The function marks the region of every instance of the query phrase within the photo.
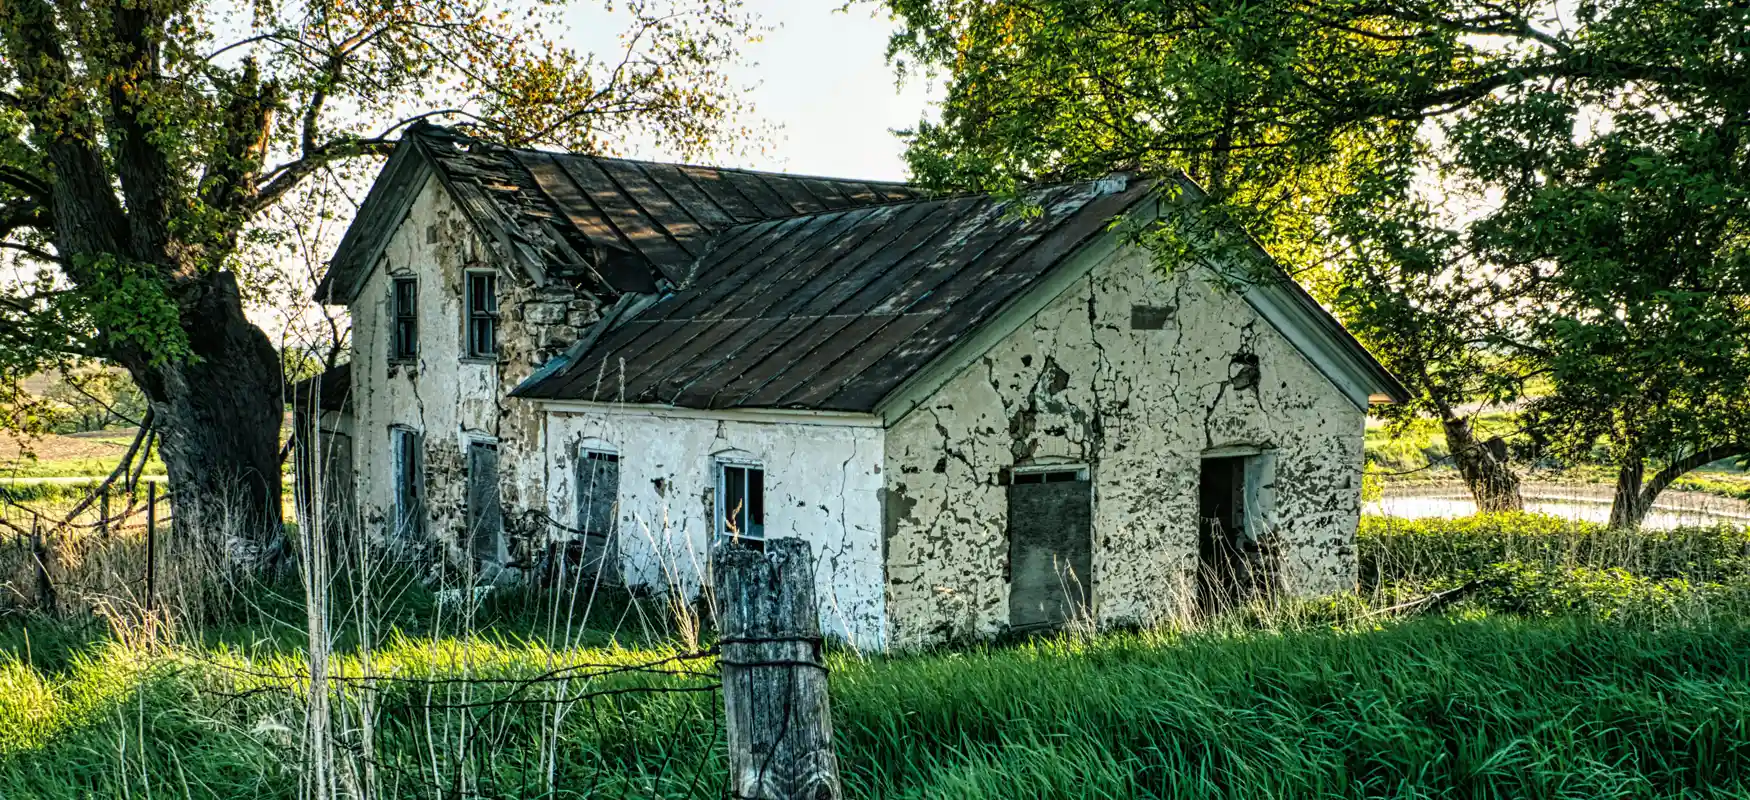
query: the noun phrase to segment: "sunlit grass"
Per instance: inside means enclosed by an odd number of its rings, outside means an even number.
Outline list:
[[[847,793],[856,798],[1745,797],[1750,789],[1750,608],[1727,591],[1744,585],[1747,532],[1728,528],[1679,530],[1640,537],[1545,517],[1508,515],[1447,522],[1368,521],[1359,545],[1366,570],[1361,594],[1238,615],[1206,626],[1066,637],[884,657],[829,652],[835,730]],[[476,632],[431,616],[444,613],[418,585],[407,586],[367,650],[348,638],[329,663],[338,740],[356,748],[367,708],[376,776],[386,797],[718,797],[724,768],[721,696],[709,691],[646,691],[710,687],[712,659],[645,636],[550,636],[535,595],[495,597],[476,611]],[[227,620],[158,649],[131,649],[36,621],[30,637],[0,631],[0,797],[54,800],[100,797],[297,798],[307,752],[302,742],[311,666],[298,648],[300,611],[290,595],[266,592],[247,606],[274,623]],[[1520,578],[1425,617],[1379,612],[1401,596],[1503,574]],[[1678,584],[1720,588],[1668,603]],[[557,791],[542,793],[549,768]],[[563,674],[567,683],[529,680]]]

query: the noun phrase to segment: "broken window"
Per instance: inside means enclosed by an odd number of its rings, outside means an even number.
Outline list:
[[[394,534],[417,539],[424,534],[424,480],[422,434],[411,429],[398,427],[391,429],[392,462],[395,478]]]
[[[475,557],[495,561],[503,561],[508,558],[502,535],[502,511],[498,479],[498,448],[495,441],[471,441],[468,446],[467,469],[466,520],[468,527],[467,540]]]
[[[1091,569],[1092,531],[1092,491],[1088,467],[1074,464],[1016,468],[999,477],[1007,487],[1009,548],[1010,628],[1017,631],[1043,631],[1059,628],[1090,613],[1093,584]]]
[[[577,461],[577,479],[578,525],[582,538],[581,546],[580,573],[585,579],[615,585],[619,583],[617,539],[618,497],[620,481],[619,456],[613,452],[585,448]]]
[[[466,307],[467,311],[466,352],[469,357],[493,357],[496,352],[496,327],[498,316],[498,302],[496,294],[496,275],[492,273],[472,272],[467,275]]]
[[[736,461],[720,461],[718,465],[717,502],[718,533],[721,537],[738,539],[754,547],[760,547],[765,537],[764,471],[762,466],[756,463]]]
[[[417,280],[412,277],[397,277],[392,280],[392,306],[391,359],[398,361],[413,361],[417,356]]]

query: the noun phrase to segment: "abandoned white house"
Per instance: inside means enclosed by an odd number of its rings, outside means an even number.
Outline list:
[[[323,301],[351,306],[353,342],[347,408],[331,400],[324,429],[345,433],[359,513],[378,542],[510,576],[561,563],[631,586],[698,587],[715,538],[805,537],[814,547],[823,628],[865,647],[903,647],[1085,620],[1142,625],[1269,581],[1303,594],[1353,585],[1365,411],[1370,402],[1402,401],[1403,389],[1316,303],[1289,279],[1222,288],[1203,265],[1166,270],[1113,228],[1118,217],[1147,218],[1179,209],[1161,183],[1124,177],[1034,189],[1017,200],[981,195],[932,198],[907,185],[793,176],[500,148],[424,125],[405,136],[369,193],[317,291]]]

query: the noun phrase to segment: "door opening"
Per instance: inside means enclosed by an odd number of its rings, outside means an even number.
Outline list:
[[[1199,560],[1197,597],[1199,609],[1205,613],[1219,613],[1252,600],[1258,593],[1258,582],[1253,574],[1259,555],[1261,530],[1252,530],[1263,525],[1264,508],[1254,506],[1268,502],[1267,493],[1261,492],[1263,456],[1224,456],[1203,458],[1199,482],[1198,539]]]

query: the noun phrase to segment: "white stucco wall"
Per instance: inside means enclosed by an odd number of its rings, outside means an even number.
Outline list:
[[[427,530],[436,540],[453,546],[463,525],[463,454],[470,438],[494,439],[499,419],[499,375],[495,362],[464,359],[463,316],[463,271],[490,268],[473,228],[434,177],[420,192],[408,215],[390,239],[382,263],[370,273],[352,307],[352,344],[355,460],[360,511],[368,533],[380,537],[393,518],[395,496],[390,430],[401,425],[423,432],[425,446]],[[418,359],[414,364],[390,363],[391,277],[402,275],[418,277]],[[423,551],[434,543],[406,542],[414,551]]]
[[[1275,454],[1274,521],[1284,549],[1284,576],[1291,591],[1316,595],[1354,585],[1353,535],[1359,518],[1364,415],[1239,296],[1217,290],[1189,269],[1163,275],[1140,249],[1123,248],[935,393],[888,432],[886,518],[890,643],[909,646],[1000,632],[1008,621],[1006,493],[996,480],[1002,467],[1055,460],[1090,464],[1094,495],[1093,567],[1095,616],[1100,624],[1153,624],[1187,611],[1195,591],[1199,470],[1204,453],[1227,447],[1257,447]],[[1254,388],[1235,387],[1233,356],[1241,351],[1257,355],[1261,377]],[[1146,318],[1170,316],[1158,329],[1133,329],[1133,308]]]
[[[589,410],[548,412],[545,432],[549,513],[555,520],[577,520],[576,461],[580,447],[609,449],[619,455],[619,542],[626,582],[653,588],[678,584],[690,598],[705,580],[707,549],[714,529],[716,457],[729,452],[760,461],[765,471],[766,536],[806,538],[817,558],[816,581],[823,632],[867,649],[882,649],[886,639],[880,533],[884,430],[873,419],[772,414],[712,414],[646,407],[596,407]]]

